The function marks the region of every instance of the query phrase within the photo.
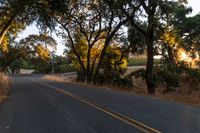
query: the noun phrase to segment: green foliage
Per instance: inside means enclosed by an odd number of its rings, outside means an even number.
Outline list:
[[[188,64],[187,64],[183,61],[179,62],[178,62],[177,66],[177,70],[176,70],[179,74],[182,73],[187,72],[189,68]]]
[[[157,81],[158,82],[164,83],[166,86],[166,90],[163,92],[168,92],[173,91],[173,87],[178,87],[179,85],[178,75],[177,74],[170,71],[166,69],[157,69],[156,72],[156,76],[158,76]]]
[[[187,82],[189,82],[191,87],[191,90],[199,90],[200,88],[199,89],[200,83],[200,70],[198,69],[191,68],[187,66],[188,65],[183,62],[180,62],[177,69],[180,76],[181,74],[187,77]]]
[[[126,54],[122,54],[123,51],[119,48],[121,47],[113,46],[109,46],[106,51],[105,56],[102,63],[103,63],[103,64],[102,68],[105,74],[112,73],[112,71],[121,73],[122,74],[124,73],[127,67],[128,63],[127,55]]]
[[[57,45],[56,41],[50,36],[44,34],[36,35],[30,35],[27,37],[23,39],[18,42],[13,38],[12,37],[12,33],[9,38],[8,47],[8,51],[6,52],[2,52],[2,54],[0,54],[0,69],[5,69],[9,66],[16,60],[21,58],[23,59],[34,58],[39,60],[41,60],[36,62],[47,66],[48,66],[50,59],[50,53],[48,49],[48,48],[52,47],[54,50]],[[42,66],[41,66],[42,68],[44,67]]]
[[[190,78],[190,80],[193,82],[190,83],[191,89],[192,90],[200,90],[200,70],[198,69],[190,69],[188,70],[188,74]]]
[[[122,52],[124,51],[116,44],[112,44],[111,46],[108,46],[103,59],[101,62],[102,64],[101,68],[101,72],[103,75],[104,76],[100,75],[99,78],[100,81],[96,81],[103,84],[104,80],[108,83],[108,81],[112,82],[111,81],[106,79],[112,79],[115,73],[123,74],[125,71],[127,67],[127,54]],[[100,59],[100,55],[104,46],[104,40],[100,40],[96,42],[90,50],[90,53],[88,53],[89,47],[88,48],[88,43],[84,36],[80,33],[78,32],[74,37],[74,45],[75,49],[81,60],[86,70],[89,68],[90,68],[90,75],[92,75],[93,76],[97,66]],[[81,66],[80,62],[74,52],[73,48],[70,48],[68,55],[72,61],[72,65],[74,69],[76,69],[78,72],[78,76],[79,80],[83,80],[84,81],[87,75],[86,76],[86,71],[83,71]],[[89,63],[89,67],[88,64],[88,58],[87,60],[88,54],[90,58]]]
[[[130,46],[129,46],[131,50],[132,55],[133,54],[137,54],[136,53],[141,55],[142,53],[143,55],[146,48],[146,46],[143,39],[142,39],[140,35],[134,27],[130,25],[128,28],[128,41],[130,42]],[[141,24],[142,27],[146,27],[146,26]]]
[[[53,60],[54,70],[55,73],[62,73],[75,71],[75,70],[72,65],[72,64],[69,63],[65,57],[59,56],[54,56]]]
[[[55,73],[61,73],[70,72],[74,71],[74,69],[71,65],[67,64],[64,64],[60,65],[56,65],[55,69]]]
[[[158,67],[155,67],[153,73],[150,78],[152,83],[156,86],[155,87],[159,85],[160,84],[165,86],[166,88],[167,89],[163,92],[169,92],[173,90],[172,88],[174,87],[178,87],[179,85],[178,74],[175,73],[170,71],[170,70]],[[128,75],[131,76],[135,76],[137,78],[142,77],[144,79],[146,77],[146,73],[145,69],[140,69],[136,71],[131,73],[131,74]]]
[[[99,74],[98,79],[98,83],[102,85],[104,84],[108,85],[106,84],[110,84],[118,88],[121,88],[128,89],[133,87],[132,77],[130,76],[126,76],[122,78],[119,73],[116,72],[112,74],[112,78],[108,78],[106,74],[102,73]]]
[[[13,61],[9,67],[10,68],[12,73],[18,73],[20,69],[35,69],[35,66],[26,60],[22,58],[19,59],[14,61]]]
[[[124,88],[132,88],[133,86],[132,77],[130,76],[126,76],[123,78],[119,77],[121,76],[118,76],[114,77],[114,78],[112,82],[113,85],[117,87]]]
[[[189,68],[188,73],[190,76],[191,77],[195,80],[199,82],[200,82],[200,70],[198,69],[190,69]]]
[[[183,62],[180,62],[178,66],[178,71],[180,74],[183,73],[187,74],[195,81],[193,82],[198,81],[199,83],[200,79],[200,70],[198,69],[196,69],[188,67],[188,65]]]
[[[142,77],[144,80],[145,78],[146,73],[145,75],[146,70],[144,69],[139,69],[129,74],[129,76],[135,76],[137,78]]]

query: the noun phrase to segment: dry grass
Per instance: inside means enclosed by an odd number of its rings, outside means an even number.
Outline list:
[[[7,97],[9,90],[11,81],[9,77],[6,75],[2,73],[0,73],[0,103],[2,103]]]
[[[193,90],[191,89],[191,85],[192,81],[189,81],[187,77],[180,77],[180,86],[176,88],[175,87],[175,91],[167,93],[163,93],[163,91],[165,88],[165,87],[161,85],[156,88],[156,92],[154,97],[158,98],[159,99],[165,100],[182,103],[195,106],[200,106],[200,90]],[[134,84],[135,88],[134,86],[133,92],[138,94],[147,95],[148,95],[147,90],[147,88],[145,82],[142,78],[134,78],[133,80]],[[200,88],[200,85],[199,87]]]
[[[200,92],[198,91],[199,92],[195,92],[191,94],[184,94],[174,93],[170,93],[162,95],[159,95],[160,98],[171,101],[178,102],[190,105],[197,106],[199,107],[200,105]]]
[[[52,74],[48,75],[45,75],[43,78],[43,79],[55,81],[60,82],[71,83],[75,81],[76,79],[77,78],[73,75],[70,75],[66,76],[63,74]]]
[[[45,75],[43,78],[43,79],[55,81],[60,82],[65,82],[64,79],[64,78],[58,76],[52,75]]]
[[[187,77],[182,77],[180,83],[180,87],[176,88],[176,91],[168,93],[163,94],[163,90],[166,88],[164,86],[160,86],[156,89],[156,93],[154,96],[154,97],[159,99],[164,100],[182,103],[195,106],[200,106],[200,90],[191,91],[190,84],[191,84],[187,79]],[[81,82],[76,82],[76,78],[74,75],[70,75],[66,77],[68,78],[64,78],[64,75],[59,75],[53,74],[55,75],[48,75],[44,76],[44,79],[56,81],[66,83],[70,83],[82,85],[87,86],[91,88],[97,89],[106,89],[128,93],[140,94],[141,95],[148,96],[147,89],[145,81],[141,78],[133,78],[134,87],[129,89],[123,89],[118,87],[114,87],[111,85],[97,85],[97,86],[90,84],[85,84]]]

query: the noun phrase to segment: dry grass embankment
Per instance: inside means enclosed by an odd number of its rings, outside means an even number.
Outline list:
[[[2,103],[7,97],[10,87],[11,82],[10,78],[6,75],[0,72],[0,103]]]
[[[52,75],[45,75],[43,78],[43,79],[55,81],[60,82],[65,82],[64,78],[62,76]]]
[[[191,92],[191,87],[192,81],[186,80],[189,78],[187,77],[182,77],[184,76],[180,77],[180,85],[178,88],[174,88],[177,90],[172,92],[167,93],[163,93],[163,90],[166,88],[163,86],[158,86],[157,90],[156,88],[156,93],[153,97],[163,100],[171,101],[176,102],[182,103],[195,106],[200,106],[200,90],[192,90]],[[52,75],[48,75],[44,76],[44,79],[50,80],[67,83],[80,84],[86,86],[90,86],[91,88],[110,89],[117,91],[128,93],[140,94],[141,95],[148,96],[147,89],[145,81],[141,78],[133,78],[134,87],[132,88],[126,89],[112,86],[112,85],[95,86],[91,84],[86,84],[78,82],[76,82],[76,76],[74,75],[58,74],[54,74]]]
[[[200,107],[200,89],[198,90],[192,90],[191,85],[192,83],[193,82],[186,79],[188,78],[184,77],[180,77],[179,83],[179,87],[175,88],[174,87],[174,91],[166,93],[163,93],[163,90],[165,90],[165,86],[161,85],[160,85],[156,88],[156,92],[154,96],[155,97],[159,99],[175,102],[182,103],[186,104]],[[147,90],[147,89],[145,81],[141,78],[133,78],[134,86],[133,92],[138,94],[147,95],[148,95]],[[197,87],[200,88],[200,86]]]
[[[64,73],[62,74],[53,74],[45,75],[43,78],[43,79],[55,81],[69,83],[75,82],[76,80],[76,75],[75,75],[72,73],[66,73],[68,74]]]

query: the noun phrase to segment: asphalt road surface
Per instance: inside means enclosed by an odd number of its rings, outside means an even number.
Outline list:
[[[8,101],[0,105],[0,133],[144,133],[152,132],[155,133],[165,132],[163,133],[200,133],[200,108],[154,99],[154,98],[131,94],[116,92],[110,90],[102,89],[80,85],[60,83],[52,81],[43,80],[40,76],[30,76],[28,77],[12,77],[13,81],[12,90]]]

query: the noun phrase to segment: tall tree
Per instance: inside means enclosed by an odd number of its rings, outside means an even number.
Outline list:
[[[146,44],[147,48],[147,53],[148,59],[147,57],[146,74],[146,81],[149,95],[150,94],[154,94],[155,92],[155,87],[153,79],[153,63],[154,65],[153,52],[154,40],[155,28],[157,24],[156,17],[156,13],[157,9],[159,6],[160,1],[156,0],[140,0],[136,1],[132,0],[130,1],[124,1],[124,3],[122,3],[122,5],[121,9],[126,16],[129,20],[131,25],[137,30],[144,39],[144,43]],[[143,18],[144,19],[147,26],[145,27],[141,27],[142,20],[139,19]],[[139,17],[137,16],[139,13]]]
[[[88,82],[93,81],[94,83],[97,79],[99,72],[99,71],[102,66],[102,61],[105,55],[107,47],[111,44],[112,40],[117,34],[120,29],[128,20],[124,18],[122,14],[120,17],[120,14],[116,15],[117,13],[112,8],[112,4],[105,3],[101,0],[94,0],[90,1],[76,1],[78,2],[70,1],[68,4],[71,6],[65,12],[58,14],[54,17],[55,19],[61,26],[65,31],[69,40],[69,43],[75,54],[81,66],[81,70],[85,76],[85,80]],[[87,62],[85,66],[77,51],[75,48],[75,42],[74,38],[77,33],[80,33],[85,39],[87,43]],[[104,42],[103,47],[99,56],[99,60],[95,60],[91,59],[91,50],[95,45],[96,43],[101,40]],[[93,69],[95,64],[97,69]]]

